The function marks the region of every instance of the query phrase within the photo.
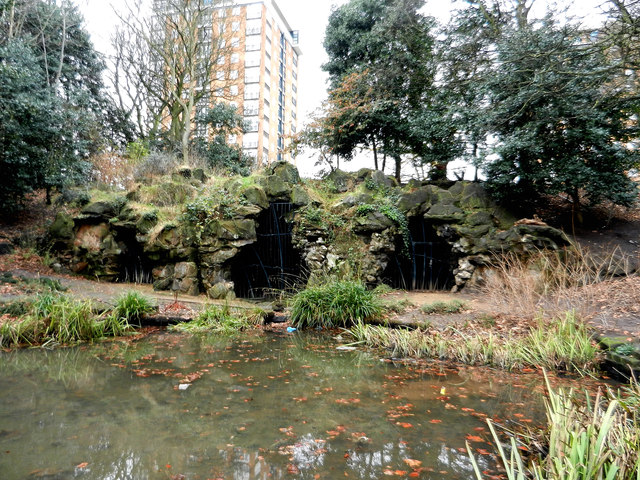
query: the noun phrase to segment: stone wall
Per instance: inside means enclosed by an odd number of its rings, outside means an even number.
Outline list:
[[[61,264],[73,272],[108,281],[150,279],[156,288],[191,295],[206,292],[211,298],[227,298],[235,296],[230,267],[233,259],[244,248],[256,242],[256,219],[272,202],[285,201],[295,205],[293,242],[309,275],[323,275],[350,272],[360,275],[369,285],[381,282],[388,263],[406,232],[403,228],[408,217],[424,218],[451,247],[451,263],[457,289],[479,281],[493,253],[511,251],[523,253],[542,248],[559,248],[569,243],[562,232],[536,222],[515,222],[508,212],[494,204],[479,184],[466,182],[431,185],[413,181],[402,189],[390,178],[378,171],[362,170],[354,175],[336,171],[320,187],[332,190],[330,205],[309,185],[302,182],[295,167],[286,163],[277,163],[249,181],[231,178],[222,186],[223,198],[217,205],[197,200],[187,213],[170,221],[162,221],[153,206],[135,203],[139,190],[134,189],[125,196],[92,201],[73,217],[60,212],[50,229],[50,243]],[[196,179],[181,172],[179,176],[188,177],[194,192],[205,191],[206,178]]]

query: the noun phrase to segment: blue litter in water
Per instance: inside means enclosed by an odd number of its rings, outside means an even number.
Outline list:
[[[286,329],[288,333],[289,333],[293,332],[297,330],[297,328],[293,327],[287,327],[287,329]]]

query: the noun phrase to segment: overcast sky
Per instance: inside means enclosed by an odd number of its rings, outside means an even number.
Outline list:
[[[305,124],[309,114],[319,107],[326,94],[326,74],[321,70],[321,66],[327,59],[322,45],[329,15],[334,7],[347,3],[347,0],[275,0],[290,24],[291,28],[300,32],[300,46],[304,55],[300,58],[298,83],[299,129]],[[92,37],[96,48],[103,53],[108,54],[110,37],[118,22],[116,11],[124,12],[124,0],[76,0],[86,20],[86,26]],[[452,2],[463,4],[461,0],[427,0],[425,9],[426,13],[435,17],[441,22],[445,23],[449,16]],[[606,0],[580,0],[573,3],[573,15],[590,15],[590,23],[595,22],[594,18],[600,4]],[[545,11],[549,0],[534,0],[539,13]],[[137,0],[130,0],[134,5]]]

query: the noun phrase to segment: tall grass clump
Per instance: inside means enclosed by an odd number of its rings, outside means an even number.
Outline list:
[[[382,348],[391,352],[393,357],[422,357],[456,361],[464,364],[493,366],[509,370],[533,366],[557,371],[562,370],[583,372],[594,370],[599,358],[599,351],[585,326],[575,316],[572,312],[568,312],[564,317],[547,322],[540,321],[538,327],[522,337],[502,337],[492,333],[467,334],[450,327],[444,331],[420,329],[410,330],[368,325],[359,322],[349,330],[356,342],[375,348]]]
[[[170,327],[171,330],[192,333],[210,333],[226,335],[230,335],[253,328],[262,322],[266,313],[259,309],[248,311],[233,310],[227,305],[222,306],[212,305],[203,310],[194,320],[177,324]]]
[[[564,317],[552,319],[549,323],[541,321],[523,340],[519,346],[519,355],[523,363],[551,368],[555,370],[564,370],[585,371],[593,368],[598,357],[599,349],[596,345],[591,334],[585,324],[577,319],[574,311],[565,313]]]
[[[344,280],[331,282],[321,285],[310,287],[297,293],[292,299],[291,312],[292,324],[298,328],[315,327],[329,328],[342,327],[347,328],[359,322],[380,317],[382,310],[381,302],[378,297],[360,282]]]
[[[512,434],[506,449],[493,424],[488,422],[509,480],[637,480],[640,476],[640,426],[638,412],[640,389],[635,380],[626,395],[609,391],[606,395],[599,392],[594,401],[587,395],[582,400],[571,390],[552,391],[547,378],[548,397],[545,402],[548,425],[545,431],[517,436]],[[533,454],[527,456],[517,448],[518,442],[525,443]],[[483,478],[469,448],[477,479]]]
[[[548,317],[556,316],[560,313],[571,309],[576,310],[584,319],[597,313],[595,306],[602,295],[594,287],[622,273],[629,273],[629,259],[616,250],[604,254],[594,255],[576,244],[560,250],[542,250],[525,257],[511,253],[496,258],[490,271],[486,276],[483,293],[497,311],[526,318],[542,314]]]
[[[142,318],[146,315],[152,313],[156,310],[150,299],[136,291],[131,290],[125,293],[117,299],[116,305],[112,314],[119,318],[125,319],[128,323],[135,324],[140,324]]]
[[[96,333],[96,322],[89,302],[74,300],[65,295],[45,294],[37,297],[33,303],[29,312],[17,320],[6,322],[0,326],[0,344],[7,346],[16,344],[61,343],[70,343],[78,341],[90,340],[100,335]]]

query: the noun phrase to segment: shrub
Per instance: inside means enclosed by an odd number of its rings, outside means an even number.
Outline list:
[[[217,306],[209,306],[197,316],[194,320],[173,325],[170,329],[183,332],[198,333],[214,333],[226,335],[234,334],[254,327],[263,321],[266,312],[259,309],[248,311],[233,311],[228,305],[222,306]]]
[[[155,308],[149,299],[143,295],[135,291],[129,291],[118,298],[116,305],[113,311],[113,315],[118,319],[122,319],[128,323],[139,324],[144,315],[154,312]]]
[[[381,311],[381,304],[377,296],[366,288],[362,283],[353,281],[338,281],[308,288],[293,296],[291,318],[292,322],[297,328],[314,327],[332,328],[337,327],[348,327],[358,322],[380,317]]]

